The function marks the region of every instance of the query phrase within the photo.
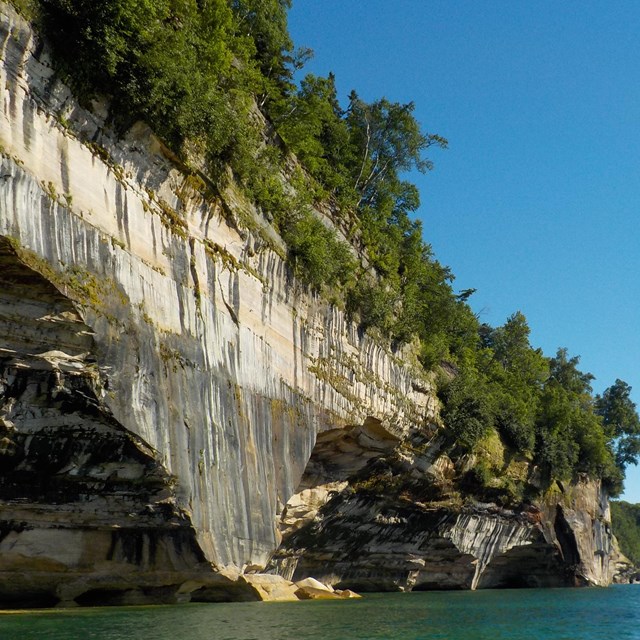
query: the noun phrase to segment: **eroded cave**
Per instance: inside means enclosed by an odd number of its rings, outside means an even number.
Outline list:
[[[157,460],[156,453],[141,439],[122,427],[104,402],[105,382],[96,362],[92,332],[72,302],[48,280],[21,259],[11,240],[0,237],[0,607],[50,606],[59,602],[80,604],[166,602],[173,599],[187,572],[211,570],[199,547],[189,519],[174,503],[172,478]]]

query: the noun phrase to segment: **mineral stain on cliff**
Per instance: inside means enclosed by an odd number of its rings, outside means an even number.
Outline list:
[[[589,584],[608,585],[616,569],[607,495],[597,482],[583,478],[565,493],[551,493],[527,504],[504,506],[471,500],[456,486],[454,464],[440,451],[436,436],[423,451],[393,439],[373,420],[374,429],[367,429],[367,422],[356,430],[356,439],[347,430],[328,438],[332,432],[320,434],[299,488],[285,508],[281,521],[283,542],[272,558],[272,568],[293,581],[312,575],[339,588],[369,591],[577,586]]]
[[[47,606],[60,603],[133,602],[146,589],[153,593],[152,601],[170,600],[186,573],[207,566],[188,518],[176,505],[172,488],[175,482],[157,462],[155,451],[116,420],[103,401],[106,392],[96,362],[93,332],[85,325],[73,303],[50,282],[20,260],[13,244],[0,238],[1,289],[0,330],[4,338],[0,356],[0,500],[2,504],[0,528],[0,598],[4,606]]]
[[[494,431],[484,440],[493,466],[503,473],[501,486],[484,488],[488,501],[466,490],[479,456],[454,451],[445,436],[434,374],[423,369],[411,344],[394,343],[368,330],[297,277],[269,216],[254,207],[232,181],[219,193],[203,195],[203,179],[185,169],[148,128],[139,123],[121,137],[110,130],[98,104],[86,111],[60,80],[30,27],[8,4],[0,3],[2,109],[0,124],[0,606],[17,606],[242,600],[296,597],[289,582],[313,576],[336,587],[366,590],[458,589],[610,583],[616,559],[606,493],[598,481],[577,475],[573,484],[544,487],[532,460],[507,452]],[[510,482],[531,492],[526,501],[504,500]],[[326,212],[315,211],[319,219],[331,224]]]

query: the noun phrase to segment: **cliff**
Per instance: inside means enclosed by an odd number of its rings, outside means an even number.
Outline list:
[[[0,122],[0,605],[77,604],[268,598],[257,573],[268,569],[296,579],[312,575],[331,583],[369,588],[468,588],[522,584],[607,584],[611,578],[611,535],[606,497],[595,483],[581,483],[522,513],[479,504],[436,504],[413,499],[391,505],[388,498],[354,489],[354,481],[382,459],[403,458],[406,469],[427,484],[448,466],[437,447],[438,404],[431,381],[413,362],[410,350],[398,353],[366,336],[337,309],[300,285],[287,267],[281,242],[266,220],[232,186],[213,198],[199,176],[182,171],[158,139],[141,123],[120,139],[108,128],[103,102],[84,110],[54,72],[46,50],[10,6],[0,2],[2,112]],[[402,451],[419,440],[422,452],[408,462]]]
[[[472,462],[464,459],[455,464],[440,449],[441,443],[436,429],[425,443],[425,433],[413,433],[398,442],[378,424],[370,421],[360,428],[328,431],[320,434],[297,493],[288,501],[280,521],[284,541],[272,559],[272,566],[287,579],[298,580],[310,575],[337,587],[363,591],[581,586],[610,584],[621,558],[611,531],[611,517],[608,499],[599,482],[580,477],[573,485],[555,485],[536,500],[513,508],[480,501],[461,491],[459,467]],[[519,460],[500,460],[502,466],[523,469],[534,484],[535,469]]]

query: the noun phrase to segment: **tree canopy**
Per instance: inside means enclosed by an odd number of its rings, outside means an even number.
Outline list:
[[[340,102],[333,74],[323,77],[308,74],[297,84],[295,75],[312,52],[295,48],[286,26],[291,0],[27,0],[38,8],[36,19],[53,46],[61,70],[85,99],[101,94],[110,97],[113,123],[124,130],[138,119],[146,120],[188,167],[194,158],[205,160],[211,181],[220,185],[229,173],[280,233],[287,246],[292,273],[345,308],[355,322],[395,347],[413,342],[425,369],[441,372],[439,389],[446,435],[452,452],[471,453],[488,434],[496,432],[508,448],[530,458],[549,483],[582,472],[605,479],[611,491],[619,491],[625,467],[640,456],[640,422],[627,384],[619,379],[599,397],[592,394],[593,375],[579,371],[579,359],[562,348],[551,358],[529,344],[530,331],[524,314],[517,312],[496,328],[480,323],[467,301],[473,290],[455,293],[452,271],[438,262],[424,238],[421,223],[411,217],[421,204],[418,189],[406,177],[412,171],[430,171],[432,150],[447,148],[447,139],[426,131],[414,116],[414,103],[398,103],[384,97],[367,103],[353,90],[344,105]],[[314,212],[319,204],[332,215],[340,236]]]
[[[547,357],[529,344],[529,328],[524,315],[518,312],[510,317],[503,326],[495,329],[484,325],[480,328],[480,341],[478,349],[472,352],[465,368],[450,382],[442,386],[441,396],[444,403],[443,417],[456,446],[471,450],[494,428],[511,449],[528,455],[542,473],[546,483],[556,480],[569,480],[578,472],[602,478],[613,495],[621,491],[625,466],[638,460],[640,438],[637,413],[629,398],[630,387],[619,380],[600,396],[594,397],[591,386],[593,375],[579,371],[579,357],[570,357],[566,349],[559,349],[554,357]]]
[[[613,528],[623,554],[633,562],[636,567],[640,566],[640,504],[633,504],[623,501],[611,501],[611,515]]]
[[[596,412],[602,419],[605,434],[614,452],[617,464],[621,467],[631,464],[636,464],[640,455],[640,421],[635,404],[630,397],[632,389],[628,384],[618,378],[614,384],[606,390],[601,396],[597,396],[595,403]]]

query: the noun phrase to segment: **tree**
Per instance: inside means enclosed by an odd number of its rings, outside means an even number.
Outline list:
[[[577,396],[583,396],[590,397],[592,391],[591,382],[594,378],[593,374],[580,372],[577,367],[580,360],[580,356],[569,357],[567,348],[558,349],[555,357],[549,359],[550,371],[550,377],[558,383],[561,387]]]
[[[349,134],[337,96],[335,78],[332,73],[326,78],[308,74],[301,82],[300,89],[288,102],[285,113],[276,118],[276,124],[283,138],[312,175],[331,193],[335,195],[348,189],[347,172],[344,165],[346,159],[352,152],[350,145]]]
[[[618,541],[622,552],[628,558],[637,566],[640,566],[640,505],[621,501],[611,501],[611,515],[613,530]]]
[[[530,331],[525,316],[520,312],[516,312],[508,318],[504,325],[495,329],[486,326],[479,328],[486,353],[492,355],[484,367],[485,373],[491,381],[494,401],[496,426],[506,442],[517,450],[530,452],[534,449],[535,439],[535,421],[541,388],[549,373],[548,361],[539,349],[533,349],[529,342]]]
[[[570,479],[579,460],[579,450],[575,438],[574,429],[576,414],[574,399],[555,379],[551,378],[547,383],[541,395],[536,421],[536,462],[546,471],[548,480],[557,479]]]
[[[447,430],[446,432],[451,443],[463,451],[471,451],[476,444],[485,436],[493,425],[493,418],[488,391],[482,378],[468,373],[461,373],[442,388],[439,393],[440,398],[443,402],[442,417]]]
[[[291,81],[291,70],[287,66],[287,62],[292,62],[291,53],[293,49],[293,45],[287,29],[287,12],[291,6],[291,0],[231,0],[230,4],[235,16],[235,31],[237,36],[250,38],[254,44],[258,62],[263,75],[267,78],[282,84],[285,88],[289,88]],[[199,0],[204,4],[207,0]]]
[[[542,389],[536,423],[536,459],[546,471],[549,479],[570,479],[575,472],[582,472],[603,479],[613,494],[620,490],[621,476],[616,467],[610,444],[601,419],[595,412],[595,405],[591,387],[593,376],[578,369],[579,357],[569,357],[566,349],[559,349],[555,358],[549,358],[550,374]]]
[[[354,260],[346,244],[338,239],[334,231],[326,227],[313,213],[304,210],[291,215],[283,229],[283,237],[287,243],[294,268],[300,276],[316,289],[320,289],[324,285],[330,286],[344,284],[351,276],[354,270]]]
[[[414,169],[424,172],[432,168],[432,162],[423,156],[425,150],[434,145],[446,148],[447,140],[437,135],[423,133],[413,114],[415,106],[412,102],[405,104],[393,103],[384,98],[369,104],[360,99],[354,90],[350,95],[347,116],[353,146],[358,152],[354,157],[352,166],[353,188],[359,195],[358,206],[373,205],[381,191],[381,184],[398,182],[398,173]]]
[[[625,381],[617,379],[614,384],[605,391],[601,396],[597,396],[595,403],[596,412],[602,419],[606,435],[615,454],[616,463],[621,469],[631,463],[636,464],[640,455],[640,419],[636,410],[636,406],[630,396],[632,389]]]
[[[244,111],[241,103],[247,99],[246,93],[229,91],[233,86],[242,87],[244,71],[232,63],[237,56],[231,37],[233,15],[225,0],[101,0],[50,0],[42,5],[48,33],[69,74],[77,80],[83,94],[106,93],[112,97],[112,112],[123,129],[139,118],[147,121],[168,144],[179,152],[186,139],[198,142],[210,152],[222,153],[233,141],[242,125],[237,114]]]

